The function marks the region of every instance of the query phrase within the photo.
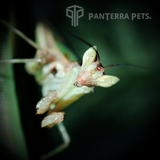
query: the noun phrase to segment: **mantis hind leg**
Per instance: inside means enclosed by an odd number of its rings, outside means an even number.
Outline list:
[[[71,141],[70,137],[63,123],[64,122],[59,122],[58,124],[57,122],[58,131],[59,131],[61,136],[63,140],[63,144],[59,145],[59,146],[49,152],[45,154],[40,157],[40,160],[45,160],[57,154],[62,151],[68,147]]]

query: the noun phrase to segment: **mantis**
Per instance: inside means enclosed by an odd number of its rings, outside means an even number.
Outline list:
[[[27,37],[21,32],[8,24],[5,21],[1,20],[2,23],[11,29],[30,44],[37,50],[34,58],[28,59],[16,59],[0,61],[0,63],[26,63],[25,66],[27,72],[35,77],[35,81],[42,86],[42,99],[38,102],[36,106],[37,114],[43,114],[47,111],[47,116],[42,120],[41,127],[46,127],[50,128],[57,125],[59,131],[62,137],[64,143],[53,150],[41,156],[41,159],[47,159],[52,156],[58,153],[67,148],[70,143],[70,138],[64,125],[63,126],[64,113],[62,110],[73,102],[77,100],[82,96],[88,93],[93,92],[93,88],[97,86],[106,88],[112,86],[118,82],[119,78],[115,76],[105,75],[104,71],[108,68],[113,66],[122,65],[126,65],[120,63],[116,64],[108,65],[104,67],[100,62],[100,56],[98,52],[97,47],[89,44],[90,48],[84,53],[82,61],[82,67],[77,62],[73,62],[67,59],[60,50],[57,45],[54,36],[48,27],[42,23],[38,23],[36,29],[36,33],[39,38],[37,44]]]

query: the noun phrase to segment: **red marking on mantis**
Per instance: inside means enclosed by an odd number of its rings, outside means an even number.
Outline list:
[[[102,64],[100,62],[97,66],[97,70],[101,71],[101,68]]]

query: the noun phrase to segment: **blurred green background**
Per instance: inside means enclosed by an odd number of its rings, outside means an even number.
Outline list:
[[[159,155],[158,145],[159,137],[159,87],[160,78],[159,71],[160,67],[159,62],[160,47],[159,42],[159,17],[155,2],[117,1],[86,1],[56,1],[50,0],[42,1],[35,0],[31,1],[26,1],[4,2],[1,6],[1,17],[7,21],[10,14],[14,17],[14,25],[29,37],[34,39],[34,31],[36,23],[40,20],[44,20],[53,26],[68,45],[81,58],[89,46],[69,35],[60,31],[67,30],[79,36],[88,42],[98,47],[99,53],[101,58],[101,62],[104,66],[108,64],[119,62],[124,62],[141,66],[148,68],[147,70],[129,67],[116,67],[110,68],[105,71],[106,74],[116,76],[120,78],[120,82],[111,88],[102,88],[96,87],[93,93],[86,95],[64,110],[66,112],[64,123],[71,137],[71,143],[70,147],[51,159],[68,159],[72,160],[105,159],[109,160],[128,159],[144,159],[148,157],[154,159]],[[41,97],[41,88],[35,83],[34,78],[26,73],[23,64],[13,64],[15,83],[15,92],[14,96],[17,96],[17,102],[19,106],[19,113],[21,125],[17,124],[19,129],[13,128],[14,133],[20,134],[22,138],[14,141],[17,152],[9,148],[9,139],[5,136],[0,138],[6,140],[6,144],[1,142],[1,150],[2,154],[12,159],[38,159],[40,155],[52,149],[63,142],[62,141],[56,127],[49,129],[40,129],[40,123],[45,115],[35,115],[36,111],[35,106]],[[149,13],[151,19],[145,20],[116,20],[112,19],[106,20],[88,20],[88,13],[129,13]],[[15,38],[14,57],[19,58],[29,58],[33,57],[35,53],[35,49],[17,36]],[[84,17],[80,18],[78,27],[72,27],[70,19],[66,15],[66,6],[78,5],[84,8]],[[7,45],[8,41],[4,38],[8,30],[1,24],[0,34],[1,44]],[[5,129],[3,125],[3,118],[1,117],[1,125],[0,132],[2,133]],[[1,108],[0,115],[4,115],[9,118],[11,113],[6,114]],[[7,80],[6,72],[0,73],[6,82]],[[13,106],[8,104],[6,107],[10,111]],[[10,119],[10,126],[12,126],[12,121],[16,125],[11,118]],[[17,148],[22,147],[24,153]],[[13,113],[18,114],[18,111]]]

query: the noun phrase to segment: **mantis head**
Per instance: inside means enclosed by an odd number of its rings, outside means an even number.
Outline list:
[[[83,56],[82,66],[79,72],[76,80],[74,84],[75,85],[78,87],[85,86],[91,87],[96,86],[105,87],[109,87],[115,84],[119,81],[119,78],[114,76],[106,75],[104,73],[105,69],[109,67],[113,66],[115,65],[109,65],[105,67],[102,67],[102,64],[100,62],[100,58],[98,53],[97,48],[96,46],[93,46],[86,51]]]

